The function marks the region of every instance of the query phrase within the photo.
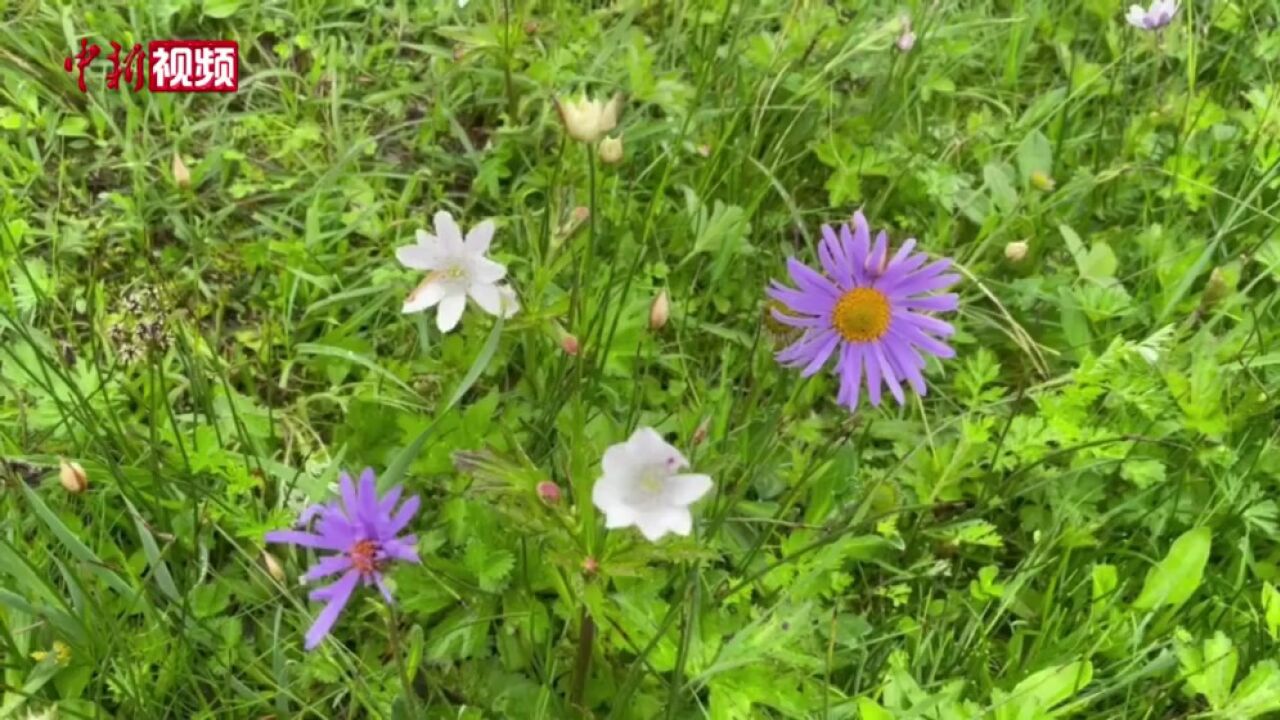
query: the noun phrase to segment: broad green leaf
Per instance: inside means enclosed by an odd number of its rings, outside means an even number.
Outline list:
[[[235,13],[239,8],[241,4],[241,0],[205,0],[203,7],[203,12],[206,17],[221,19],[229,17]]]
[[[1089,661],[1085,660],[1044,669],[1031,675],[1019,683],[996,707],[995,720],[1031,720],[1035,718],[1050,717],[1049,710],[1070,698],[1091,681],[1093,668]],[[993,703],[998,694],[993,692]]]
[[[1280,630],[1280,592],[1269,582],[1263,582],[1261,601],[1264,613],[1267,630],[1272,639],[1277,639],[1277,634]]]
[[[988,163],[983,170],[985,185],[995,206],[1003,213],[1010,213],[1016,208],[1018,201],[1018,193],[1014,187],[1008,171],[999,163]]]
[[[1038,130],[1032,130],[1019,145],[1016,152],[1016,160],[1021,179],[1024,184],[1029,183],[1032,172],[1039,171],[1047,174],[1051,174],[1053,162],[1051,145],[1047,137]]]
[[[868,698],[862,697],[857,699],[857,704],[860,720],[894,720],[894,716],[890,712],[874,701]]]
[[[1212,708],[1219,711],[1226,705],[1236,673],[1239,657],[1230,640],[1223,632],[1219,632],[1198,647],[1191,643],[1180,643],[1177,652],[1181,668],[1188,686],[1195,692],[1204,696]]]
[[[1148,610],[1167,605],[1178,605],[1186,601],[1201,584],[1204,568],[1210,553],[1212,541],[1211,529],[1202,526],[1186,532],[1175,541],[1164,559],[1149,571],[1141,592],[1133,604],[1134,609]]]
[[[1092,246],[1088,254],[1079,264],[1080,274],[1082,278],[1096,282],[1103,283],[1114,279],[1118,263],[1114,253],[1108,244],[1102,241],[1097,241]]]
[[[1224,709],[1224,714],[1234,718],[1253,718],[1280,710],[1280,668],[1274,660],[1264,660],[1255,664],[1249,675],[1239,683]]]

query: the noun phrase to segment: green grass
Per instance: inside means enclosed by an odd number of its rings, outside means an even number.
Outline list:
[[[1274,498],[1280,478],[1280,238],[1280,11],[1269,1],[1189,2],[1160,37],[1129,29],[1120,0],[943,3],[495,0],[408,3],[204,0],[132,8],[96,1],[75,7],[0,1],[0,587],[0,719],[55,709],[60,718],[997,718],[1250,718],[1280,714],[1280,506]],[[929,395],[847,412],[829,372],[804,380],[772,358],[784,341],[766,327],[763,289],[791,255],[813,264],[820,224],[844,222],[859,207],[897,243],[908,237],[961,268],[955,360],[929,362]],[[414,526],[424,564],[395,569],[396,608],[361,590],[323,647],[304,653],[301,638],[318,610],[297,582],[309,555],[262,541],[308,503],[327,499],[339,472],[370,466],[425,498]],[[431,315],[401,315],[400,302],[419,280],[393,254],[443,208],[465,227],[495,217],[494,257],[506,265],[523,310],[501,324],[470,307],[457,331],[441,336]],[[590,499],[603,451],[642,424],[657,427],[717,484],[694,508],[695,534],[650,545],[635,530],[607,531]],[[177,38],[236,39],[241,45],[241,89],[233,95],[136,94],[105,89],[100,58],[83,95],[61,64],[83,36],[101,45]],[[579,90],[626,93],[623,163],[608,167],[562,133],[551,97]],[[71,495],[57,482],[60,456],[82,463],[90,490]],[[671,321],[651,331],[649,304],[666,288]],[[893,48],[906,12],[919,38],[909,54]],[[545,506],[533,490],[544,479],[561,485],[561,504]],[[175,151],[191,170],[189,188],[171,175]],[[121,341],[143,326],[167,342]]]

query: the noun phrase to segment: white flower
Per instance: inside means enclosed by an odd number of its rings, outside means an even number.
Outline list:
[[[711,490],[712,480],[708,475],[677,473],[689,465],[686,458],[650,427],[643,427],[636,430],[626,442],[610,446],[602,456],[603,476],[596,481],[592,493],[593,504],[606,514],[606,528],[637,527],[648,540],[656,541],[669,532],[688,536],[692,527],[692,518],[688,506]]]
[[[1178,9],[1178,3],[1174,0],[1153,0],[1148,8],[1144,10],[1139,4],[1131,5],[1126,16],[1126,20],[1135,27],[1146,30],[1158,30],[1163,28],[1171,22]]]
[[[422,230],[416,232],[417,244],[398,247],[395,255],[402,264],[413,269],[427,271],[427,276],[407,297],[401,311],[405,313],[419,312],[438,304],[437,325],[442,332],[449,332],[459,323],[468,296],[488,314],[509,317],[518,310],[519,305],[511,288],[497,284],[506,274],[505,266],[485,257],[495,230],[494,221],[486,220],[473,227],[464,239],[459,227],[447,211],[439,211],[434,216],[434,236]]]
[[[622,93],[615,93],[607,103],[585,97],[572,101],[566,101],[555,97],[555,106],[568,133],[573,139],[588,143],[595,143],[616,127],[623,100]]]

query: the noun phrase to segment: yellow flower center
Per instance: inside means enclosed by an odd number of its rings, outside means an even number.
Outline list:
[[[891,308],[887,297],[881,292],[875,289],[862,287],[853,289],[847,292],[837,301],[832,317],[832,325],[847,342],[868,342],[876,340],[883,336],[889,328],[891,317]]]

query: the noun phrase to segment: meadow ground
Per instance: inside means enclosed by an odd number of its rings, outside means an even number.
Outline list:
[[[1280,712],[1280,515],[1279,383],[1280,8],[1268,0],[1186,1],[1163,30],[1132,27],[1120,0],[1032,0],[884,3],[855,0],[497,0],[445,1],[190,0],[66,5],[0,0],[0,570],[1,718],[862,718],[1252,718]],[[802,306],[830,287],[786,263],[790,256],[822,273],[887,278],[894,266],[820,239],[860,209],[892,242],[953,263],[959,304],[935,294],[914,306],[954,350],[876,357],[857,339],[810,378],[774,357],[797,340]],[[240,83],[237,93],[171,94],[105,87],[110,45],[183,38],[238,40]],[[363,535],[330,509],[315,526],[354,542],[317,551],[266,540],[297,524],[301,509],[340,496],[339,472],[368,468],[422,501],[400,521],[359,495],[361,521],[416,536],[407,543]],[[384,574],[392,605],[373,587],[357,587],[327,638],[303,645],[322,608],[299,577],[330,550],[345,566],[338,585]],[[830,340],[906,332],[867,288],[822,320],[805,358]],[[563,98],[581,137],[598,130],[567,104],[583,90],[602,100],[621,92],[621,161],[567,135],[553,98]],[[467,230],[494,220],[489,256],[446,267],[430,243],[404,252],[446,210]],[[666,453],[663,437],[714,483],[652,516],[635,509],[668,479],[644,452]],[[103,47],[82,93],[63,64],[84,38]],[[810,294],[767,308],[770,279]],[[453,290],[479,274],[457,328],[441,333],[462,302]],[[436,307],[402,314],[409,294]]]

